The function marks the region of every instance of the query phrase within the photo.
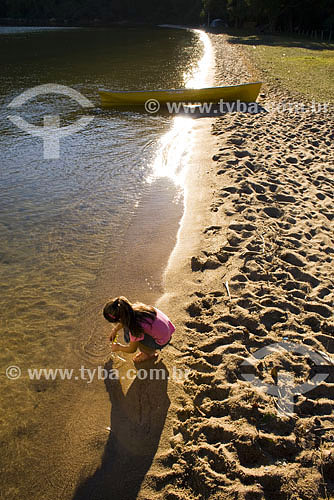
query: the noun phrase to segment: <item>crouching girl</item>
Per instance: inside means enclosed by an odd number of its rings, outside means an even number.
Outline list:
[[[129,343],[128,347],[119,343],[113,343],[112,348],[113,352],[121,351],[127,353],[134,353],[138,348],[140,352],[134,356],[133,361],[137,363],[157,358],[158,354],[156,351],[164,348],[171,340],[172,333],[175,331],[174,325],[164,313],[158,309],[142,303],[132,303],[125,297],[121,296],[108,301],[105,305],[103,311],[104,318],[108,321],[115,324],[110,337],[110,341],[114,342],[117,332],[123,328],[125,341]]]

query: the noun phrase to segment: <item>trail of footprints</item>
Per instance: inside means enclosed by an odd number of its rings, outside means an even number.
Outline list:
[[[221,213],[221,225],[212,225],[203,230],[208,246],[200,255],[192,257],[190,266],[201,277],[202,285],[186,308],[188,318],[185,323],[189,347],[181,360],[193,371],[185,384],[185,398],[181,401],[170,452],[160,460],[170,471],[160,477],[152,477],[157,489],[163,491],[163,498],[174,499],[189,498],[262,498],[269,492],[271,499],[283,498],[283,492],[292,493],[298,483],[298,498],[318,498],[322,481],[334,476],[334,457],[329,454],[320,474],[319,457],[314,451],[319,445],[319,437],[313,429],[329,422],[333,424],[334,381],[332,376],[311,392],[296,397],[295,417],[278,418],[275,399],[242,381],[242,363],[249,354],[264,346],[284,339],[305,344],[315,350],[334,353],[333,199],[334,173],[330,160],[334,153],[327,151],[326,163],[321,163],[320,136],[315,147],[309,140],[310,151],[292,153],[297,147],[295,138],[313,117],[304,117],[299,123],[290,119],[291,138],[281,123],[260,136],[256,126],[270,117],[234,115],[218,121],[216,133],[223,127],[225,144],[214,158],[217,164],[217,174],[223,181],[210,208],[213,214]],[[269,383],[275,383],[275,368],[283,368],[294,374],[297,381],[305,381],[312,373],[312,361],[305,365],[296,354],[290,353],[281,356],[274,353],[258,365],[256,374]],[[252,125],[246,133],[234,132],[248,123]],[[305,480],[301,485],[299,480],[301,473]],[[290,486],[285,483],[288,473]],[[315,148],[318,158],[312,157]]]

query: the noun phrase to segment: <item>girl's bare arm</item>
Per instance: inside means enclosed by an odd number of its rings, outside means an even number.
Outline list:
[[[116,335],[123,327],[122,323],[118,323],[113,329],[110,336],[110,340],[111,342],[115,339]]]

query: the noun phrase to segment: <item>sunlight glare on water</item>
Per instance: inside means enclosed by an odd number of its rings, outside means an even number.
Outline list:
[[[214,65],[214,58],[212,45],[210,39],[207,34],[203,31],[199,30],[193,30],[198,34],[200,41],[203,45],[203,55],[198,63],[197,67],[193,73],[189,75],[185,75],[185,88],[201,88],[205,87],[209,85],[210,74],[210,70]]]
[[[183,187],[185,182],[186,168],[192,147],[192,135],[194,124],[194,120],[188,115],[183,116],[177,116],[173,118],[173,122],[171,130],[164,134],[160,140],[158,150],[153,165],[153,171],[152,176],[147,180],[150,182],[159,177],[168,177],[178,186]],[[184,75],[186,88],[201,88],[210,85],[211,71],[214,65],[214,58],[212,46],[210,39],[206,33],[200,30],[192,30],[198,34],[200,42],[203,44],[203,56],[189,74]]]

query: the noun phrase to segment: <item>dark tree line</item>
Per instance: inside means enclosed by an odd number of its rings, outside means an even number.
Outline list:
[[[241,27],[251,24],[255,26],[266,26],[269,30],[282,29],[290,30],[297,29],[329,28],[334,27],[334,0],[186,0],[0,0],[0,18],[6,18],[30,20],[56,20],[61,22],[65,20],[69,23],[92,22],[110,23],[123,21],[136,22],[152,22],[200,24],[206,23],[209,19],[220,18],[231,27]]]
[[[256,25],[266,25],[270,30],[283,29],[291,31],[297,28],[306,30],[309,29],[316,29],[322,27],[334,28],[334,0],[226,0],[203,0],[203,7],[206,14],[224,19],[230,26],[241,27],[248,23],[253,23]]]
[[[124,21],[143,22],[159,22],[198,23],[202,4],[201,0],[166,0],[162,1],[156,0],[0,0],[0,18],[45,19],[47,20],[54,19],[62,21],[75,22],[86,21],[94,22],[94,20],[108,23]]]

